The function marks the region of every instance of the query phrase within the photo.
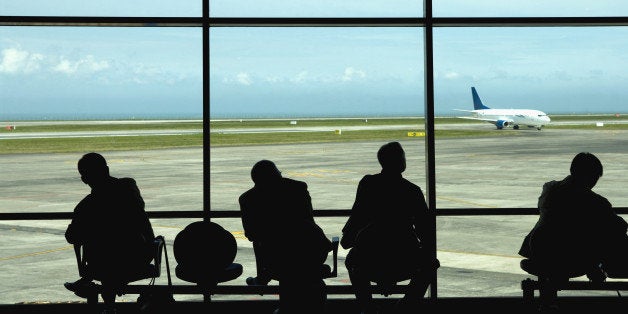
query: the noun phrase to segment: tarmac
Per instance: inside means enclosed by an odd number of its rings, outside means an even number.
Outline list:
[[[354,198],[357,184],[363,175],[380,171],[375,154],[384,141],[224,147],[210,147],[210,177],[208,190],[203,190],[202,148],[114,152],[101,152],[108,160],[112,176],[136,178],[144,198],[147,211],[203,210],[203,192],[210,194],[211,210],[239,210],[237,197],[252,186],[249,169],[259,159],[270,159],[276,163],[284,176],[307,182],[315,209],[350,209]],[[628,152],[628,132],[600,130],[591,131],[547,129],[541,130],[503,130],[495,132],[517,132],[513,136],[447,139],[436,139],[436,207],[444,208],[534,208],[543,182],[562,178],[568,173],[570,160],[579,151],[588,151],[597,155],[605,166],[604,175],[595,190],[609,199],[616,206],[627,206],[625,157]],[[475,298],[518,297],[522,295],[520,284],[528,275],[519,268],[521,257],[517,255],[521,241],[536,221],[536,216],[437,216],[437,256],[441,263],[437,280],[437,296],[445,298],[471,297]],[[76,280],[78,276],[73,250],[65,241],[64,232],[69,220],[19,221],[0,221],[0,304],[62,304],[85,302],[63,287],[63,282]],[[2,212],[69,212],[90,189],[80,181],[76,167],[80,154],[44,154],[0,155],[2,174],[0,193]],[[240,220],[232,218],[213,219],[232,233],[237,240],[238,250],[235,262],[243,264],[244,274],[228,284],[245,285],[245,278],[255,275],[255,263],[251,244],[244,236]],[[425,146],[422,138],[409,138],[401,142],[406,151],[408,166],[404,176],[421,187],[425,186]],[[172,245],[176,234],[195,219],[152,219],[155,233],[166,236],[173,284],[187,284],[174,276],[175,262]],[[346,217],[317,217],[316,221],[329,237],[340,236]],[[346,251],[341,248],[338,257],[339,277],[326,280],[327,285],[350,285],[344,263]],[[276,295],[215,295],[212,300],[277,300]],[[571,291],[560,293],[567,296],[617,296],[617,292],[591,291]],[[200,295],[176,295],[177,301],[202,301]],[[136,294],[118,297],[117,302],[135,302]],[[165,273],[156,283],[166,284]],[[329,296],[329,298],[348,298],[352,296]]]

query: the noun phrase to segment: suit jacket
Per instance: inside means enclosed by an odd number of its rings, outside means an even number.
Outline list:
[[[130,178],[119,178],[111,177],[106,184],[93,190],[75,206],[72,220],[65,232],[66,240],[71,244],[85,244],[85,257],[91,269],[100,273],[118,273],[126,268],[149,263],[152,257],[154,235],[152,227],[144,208],[145,204],[134,179]]]
[[[252,188],[241,195],[239,199],[245,236],[251,241],[262,243],[266,253],[264,258],[272,259],[271,263],[281,263],[283,268],[294,264],[313,263],[318,265],[322,264],[331,248],[331,243],[322,230],[314,221],[311,200],[306,183],[288,178],[281,178],[275,182],[264,185],[257,184]]]
[[[408,265],[414,264],[426,256],[421,250],[421,241],[426,241],[429,235],[431,219],[423,193],[419,186],[412,183],[398,174],[379,173],[374,175],[366,175],[360,181],[350,216],[342,230],[343,234],[341,242],[343,248],[359,248],[359,259],[367,260],[374,264],[381,264],[402,263],[407,260]]]
[[[616,250],[617,241],[625,241],[627,225],[625,221],[613,211],[612,206],[607,199],[589,189],[583,188],[576,184],[572,176],[568,176],[562,180],[546,182],[538,201],[539,219],[523,241],[519,251],[519,255],[547,263],[554,264],[558,267],[576,263],[588,266],[599,263],[604,256]]]

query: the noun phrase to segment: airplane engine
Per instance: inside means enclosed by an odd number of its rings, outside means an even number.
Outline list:
[[[498,129],[502,129],[503,127],[507,127],[511,124],[507,121],[501,120],[497,120],[496,123],[495,123]]]

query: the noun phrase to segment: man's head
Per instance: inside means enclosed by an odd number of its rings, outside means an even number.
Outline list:
[[[273,162],[268,160],[259,160],[253,167],[251,171],[251,177],[253,181],[256,185],[259,184],[264,184],[276,180],[281,177],[281,173]]]
[[[105,181],[109,176],[109,169],[106,162],[105,158],[101,155],[94,152],[84,154],[78,162],[78,170],[81,175],[81,180],[92,188],[100,183]]]
[[[590,153],[586,152],[581,152],[576,155],[573,159],[570,168],[570,172],[573,177],[584,186],[589,189],[593,188],[596,184],[598,180],[603,174],[603,167],[600,160],[594,155]]]
[[[380,147],[378,151],[377,156],[379,162],[384,172],[402,173],[406,168],[406,164],[405,153],[400,143],[396,142],[390,142]]]

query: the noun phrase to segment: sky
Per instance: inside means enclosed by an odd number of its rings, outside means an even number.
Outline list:
[[[210,34],[210,118],[221,118],[332,116],[423,115],[424,76],[423,53],[423,32],[421,28],[351,28],[274,27],[270,28],[212,28]],[[26,27],[0,26],[0,120],[28,117],[44,118],[129,117],[202,117],[202,34],[200,28],[172,28]],[[455,109],[471,109],[471,87],[475,86],[485,105],[495,108],[540,109],[550,114],[569,113],[628,112],[628,57],[628,27],[458,28],[447,27],[434,29],[435,111],[437,115],[456,115]],[[308,0],[223,0],[210,2],[210,15],[218,17],[241,16],[335,17],[396,16],[409,17],[422,15],[422,1]],[[63,0],[0,0],[0,12],[4,15],[136,16],[201,16],[201,1],[155,0],[107,0],[97,1]],[[481,0],[434,0],[434,16],[595,16],[628,15],[628,1],[599,1],[530,0],[512,1]]]

